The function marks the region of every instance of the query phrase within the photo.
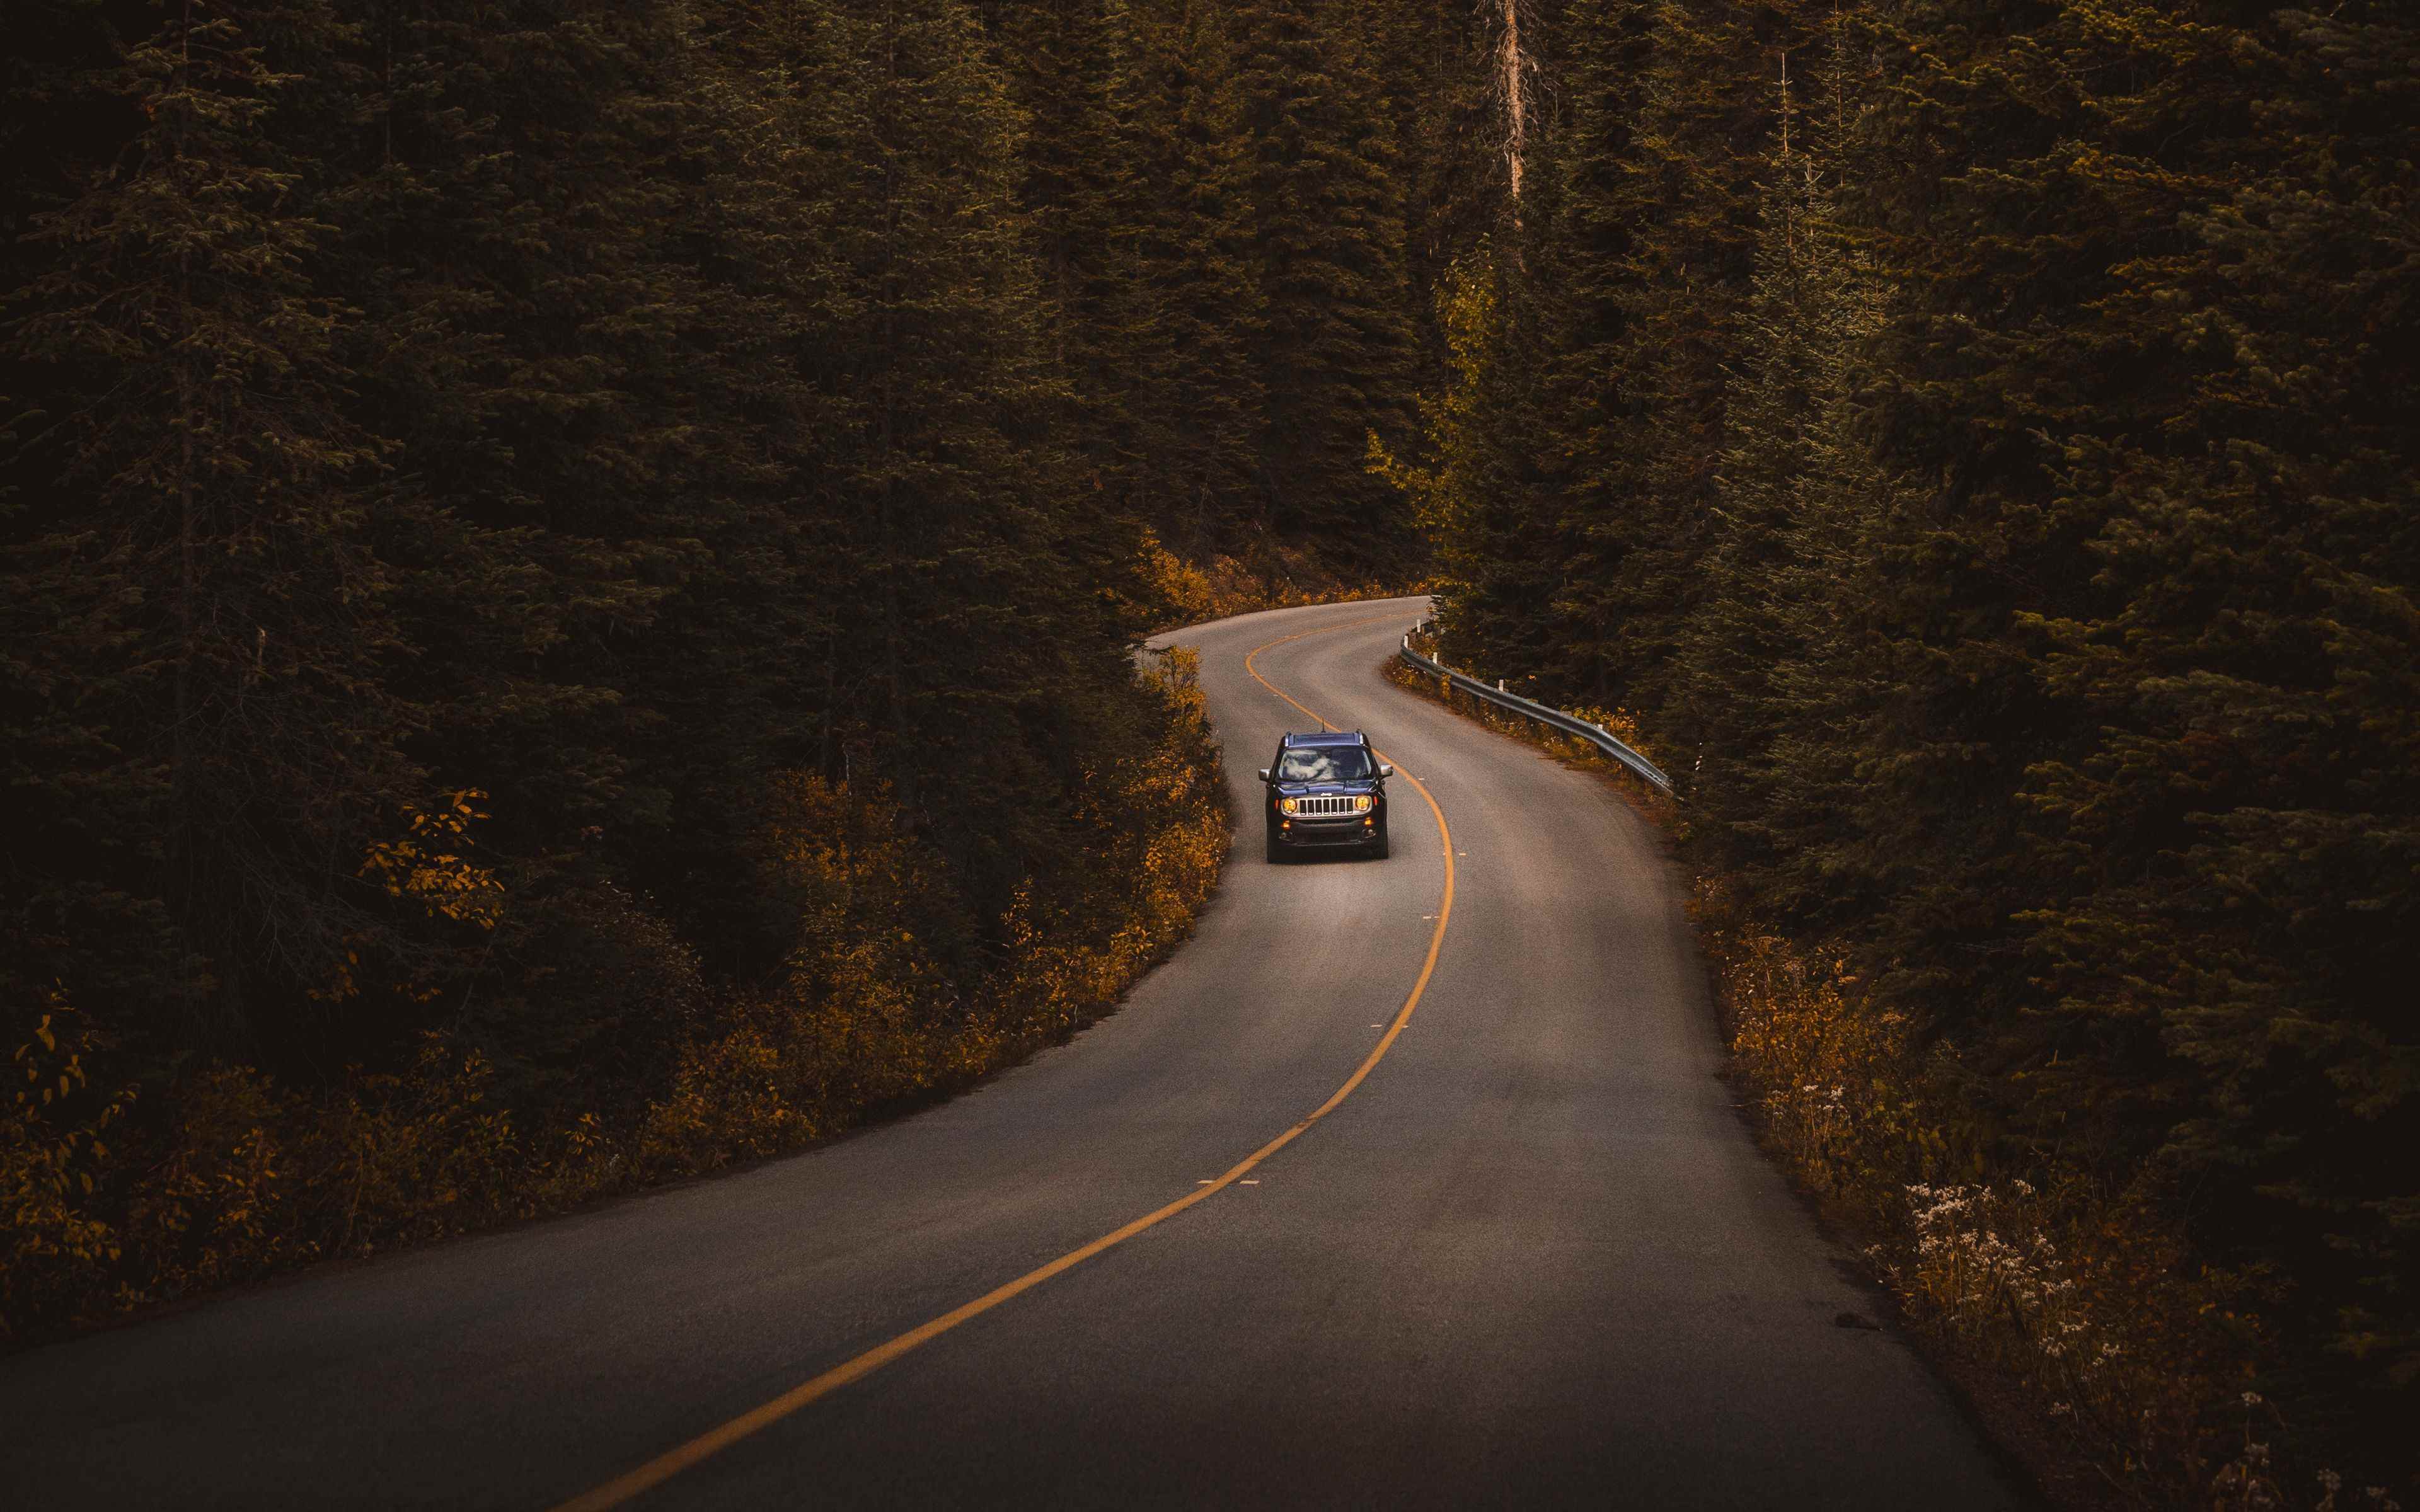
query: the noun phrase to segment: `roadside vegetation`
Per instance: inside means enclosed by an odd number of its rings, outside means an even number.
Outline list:
[[[0,1140],[0,1337],[26,1339],[318,1259],[427,1239],[781,1149],[970,1080],[1099,1012],[1187,924],[1224,843],[1215,769],[1183,667],[1135,672],[1133,644],[1151,629],[1406,578],[1420,561],[1407,512],[1359,463],[1368,430],[1398,431],[1426,358],[1419,333],[1455,158],[1432,94],[1445,10],[1365,25],[1326,7],[833,0],[507,0],[466,10],[386,0],[32,0],[10,7],[0,85],[0,1049],[12,1054]]]
[[[1900,1304],[1900,1313],[2059,1507],[2397,1508],[2387,1487],[2352,1484],[2257,1387],[2291,1358],[2262,1312],[2272,1279],[2201,1264],[2176,1215],[2081,1165],[2037,1159],[2014,1175],[1994,1152],[1991,1126],[1976,1117],[1969,1076],[1955,1057],[1925,1044],[1905,1013],[1872,1008],[1843,956],[1823,954],[1747,912],[1721,873],[1699,873],[1690,903],[1731,1065],[1760,1138]],[[1389,658],[1388,679],[1573,766],[1600,774],[1689,861],[1704,858],[1688,810],[1593,748]],[[1626,710],[1567,708],[1657,760]],[[1417,648],[1433,656],[1448,654],[1432,640]]]
[[[2033,1403],[2121,1503],[2321,1507],[2420,1503],[2420,260],[2411,192],[2420,30],[2402,4],[1999,0],[17,0],[0,78],[0,1043],[15,1053],[0,1149],[0,1327],[24,1338],[311,1260],[423,1239],[781,1149],[970,1078],[1094,1013],[1184,925],[1218,856],[1217,787],[1181,666],[1135,672],[1148,629],[1433,574],[1455,664],[1634,732],[1682,784],[1677,822],[1739,1058],[1777,1150],[1870,1241],[1915,1317]]]
[[[1814,1191],[1859,1220],[1912,1308],[2080,1444],[2104,1497],[2138,1505],[2335,1506],[2420,1501],[2410,1424],[2420,1420],[2420,553],[2419,289],[2407,166],[2420,155],[2420,32],[2407,8],[1893,1],[1651,6],[1578,0],[1535,9],[1543,99],[1518,210],[1439,284],[1448,378],[1423,408],[1423,444],[1373,451],[1433,532],[1447,655],[1556,706],[1621,706],[1680,788],[1681,833],[1740,1057],[1774,1140]]]
[[[1166,605],[1159,629],[1175,628],[1266,609],[1399,596],[1419,591],[1419,583],[1378,579],[1357,579],[1342,576],[1307,549],[1280,550],[1262,558],[1258,567],[1223,554],[1199,563],[1177,557],[1154,539],[1146,542],[1145,576],[1157,602]]]
[[[1145,676],[1152,745],[1089,784],[1063,829],[1074,866],[1029,880],[1014,893],[998,945],[970,966],[951,937],[968,927],[946,854],[912,831],[890,791],[857,792],[808,773],[776,774],[763,807],[752,881],[783,904],[796,933],[776,968],[751,982],[716,981],[663,924],[617,894],[576,961],[563,1014],[616,1012],[613,1053],[588,1055],[549,1077],[500,1060],[474,1026],[427,1027],[395,1068],[287,1079],[230,1057],[193,1069],[163,1091],[94,1080],[114,1065],[104,1032],[55,990],[15,1063],[19,1090],[0,1138],[0,1194],[11,1219],[0,1256],[0,1327],[18,1339],[256,1279],[301,1264],[427,1242],[783,1151],[967,1085],[1097,1018],[1188,929],[1216,882],[1231,832],[1221,777],[1187,653],[1155,658]]]

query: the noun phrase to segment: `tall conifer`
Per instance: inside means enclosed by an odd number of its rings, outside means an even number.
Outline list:
[[[1351,8],[1295,0],[1258,0],[1231,11],[1233,55],[1228,111],[1237,143],[1229,192],[1244,208],[1252,230],[1250,264],[1259,297],[1253,345],[1264,403],[1259,461],[1273,529],[1317,533],[1374,563],[1399,535],[1399,514],[1390,494],[1363,468],[1369,434],[1401,435],[1409,357],[1403,193],[1393,131]]]
[[[1248,553],[1265,523],[1254,451],[1264,398],[1246,333],[1258,325],[1259,293],[1248,258],[1252,235],[1243,202],[1228,193],[1234,147],[1224,82],[1231,61],[1216,8],[1191,1],[1166,7],[1117,0],[1111,35],[1109,100],[1123,172],[1110,253],[1119,297],[1111,320],[1127,365],[1125,378],[1139,464],[1135,509],[1171,540],[1197,556]]]
[[[349,872],[382,813],[427,792],[401,742],[421,717],[381,678],[398,645],[393,563],[378,551],[366,517],[384,447],[348,415],[339,332],[351,314],[312,284],[330,228],[314,215],[317,165],[277,130],[303,65],[323,60],[344,35],[328,8],[305,2],[227,9],[181,7],[91,85],[135,107],[143,118],[120,161],[99,169],[77,200],[34,222],[55,260],[15,299],[14,355],[57,376],[54,409],[23,425],[31,451],[16,466],[50,465],[54,482],[20,506],[7,629],[16,672],[10,748],[21,752],[14,803],[47,790],[23,814],[27,940],[102,941],[130,901],[155,896],[178,944],[156,943],[155,1011],[181,1003],[219,1037],[257,1030],[261,1013],[302,993],[332,991],[378,926]],[[133,985],[106,959],[18,964],[87,985]]]

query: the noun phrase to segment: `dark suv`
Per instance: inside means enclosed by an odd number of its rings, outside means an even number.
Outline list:
[[[1366,736],[1358,731],[1284,734],[1272,767],[1258,772],[1266,791],[1264,808],[1267,860],[1276,864],[1294,852],[1318,847],[1352,848],[1383,860],[1389,853],[1385,779],[1394,774],[1392,766],[1379,763]]]

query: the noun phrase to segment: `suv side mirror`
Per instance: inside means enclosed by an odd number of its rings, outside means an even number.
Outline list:
[[[1260,768],[1257,774],[1259,780],[1265,784],[1271,779],[1271,768]]]
[[[1389,778],[1395,775],[1395,768],[1390,764],[1381,764],[1378,768],[1378,774],[1381,779]]]

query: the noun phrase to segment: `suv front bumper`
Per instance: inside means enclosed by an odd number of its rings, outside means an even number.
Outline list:
[[[1304,848],[1360,846],[1375,843],[1381,831],[1375,815],[1349,817],[1336,820],[1295,819],[1289,822],[1273,822],[1273,835],[1280,844]]]

